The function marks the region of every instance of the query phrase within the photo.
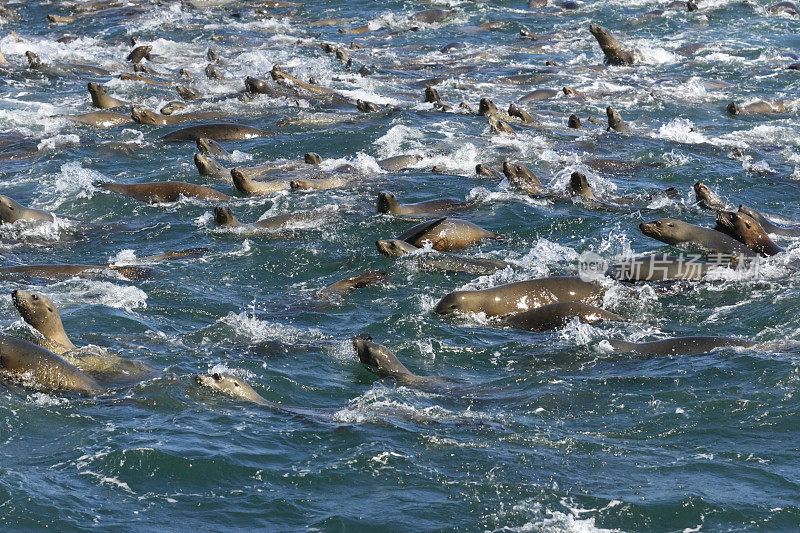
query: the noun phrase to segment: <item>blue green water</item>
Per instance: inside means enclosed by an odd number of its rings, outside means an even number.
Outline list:
[[[702,283],[626,286],[609,280],[604,305],[630,322],[592,326],[575,322],[558,331],[542,334],[510,330],[480,316],[438,317],[432,308],[445,293],[550,275],[575,275],[578,255],[591,250],[608,259],[657,250],[676,252],[639,233],[639,222],[666,216],[711,226],[711,214],[694,206],[691,186],[701,179],[730,201],[800,221],[800,141],[796,101],[785,114],[731,118],[724,110],[729,102],[798,98],[800,72],[785,69],[800,52],[799,19],[767,12],[770,1],[703,0],[697,13],[674,9],[653,20],[631,21],[666,2],[585,1],[576,11],[550,7],[530,11],[524,2],[312,2],[293,8],[267,8],[278,18],[257,20],[251,2],[196,10],[177,2],[143,3],[140,11],[89,16],[67,25],[48,24],[46,14],[70,12],[48,1],[11,4],[24,18],[0,25],[0,48],[11,65],[0,78],[0,141],[3,153],[40,148],[35,156],[0,160],[0,193],[27,205],[80,219],[53,224],[0,226],[2,266],[47,263],[119,264],[169,250],[209,247],[203,258],[151,264],[151,279],[3,279],[0,326],[5,333],[35,339],[10,301],[11,289],[43,291],[60,308],[66,330],[77,345],[96,345],[159,368],[157,376],[91,399],[4,382],[0,394],[0,520],[5,529],[226,530],[771,531],[800,528],[800,351],[800,281],[796,270],[800,241],[778,237],[786,252],[767,260],[756,279],[732,274]],[[266,97],[198,106],[237,115],[239,122],[274,132],[272,137],[224,143],[234,158],[218,160],[225,167],[300,158],[307,151],[319,152],[328,168],[347,162],[358,168],[359,181],[342,189],[242,198],[231,186],[197,174],[193,144],[164,145],[157,139],[179,126],[84,127],[51,115],[90,112],[86,81],[104,82],[113,96],[155,110],[176,97],[173,89],[120,80],[132,35],[153,46],[153,68],[173,82],[183,66],[197,75],[186,83],[211,96],[241,90],[245,76],[264,76],[275,63],[296,76],[393,109],[335,125],[320,119],[340,112],[309,103]],[[404,203],[451,196],[476,202],[462,217],[507,237],[469,248],[464,254],[504,259],[521,267],[482,277],[420,271],[412,261],[379,256],[373,241],[398,235],[415,221],[375,213],[375,196],[389,189]],[[213,202],[190,199],[151,206],[96,188],[103,180],[130,183],[170,180],[205,184],[235,197],[229,203],[241,221],[312,208],[328,213],[321,224],[299,225],[289,236],[247,235],[214,227]],[[599,194],[644,197],[655,190],[676,186],[680,197],[631,216],[528,197],[501,181],[474,176],[477,162],[499,166],[505,159],[527,165],[550,187],[563,190],[573,170],[584,171]],[[726,335],[756,340],[756,348],[677,357],[632,356],[609,352],[605,338],[643,341],[682,335]],[[461,382],[445,393],[423,392],[377,378],[359,364],[349,339],[368,332],[416,373]],[[559,98],[523,104],[546,128],[515,127],[516,138],[491,135],[485,119],[456,107],[488,96],[502,109],[534,89],[577,88],[586,98]],[[270,401],[321,411],[329,421],[278,413],[197,387],[192,376],[209,370],[236,373]],[[600,69],[604,56],[587,29],[599,23],[642,52],[642,65]],[[360,289],[341,301],[319,302],[315,291],[340,279],[373,269],[387,269],[391,284]],[[43,77],[27,71],[27,49],[49,62],[85,63],[108,69],[114,77]],[[422,78],[446,77],[436,89],[455,109],[443,113],[422,102]],[[630,134],[609,134],[586,118],[604,119],[607,104],[617,108],[632,128]],[[375,161],[404,153],[424,156],[410,171],[382,172]],[[595,171],[586,163],[601,157],[646,163],[630,173]],[[360,43],[349,70],[318,42]],[[430,7],[457,11],[442,23],[419,24],[408,17]],[[218,52],[225,81],[209,81],[203,76],[209,45]],[[539,84],[508,85],[500,77],[541,73]],[[706,45],[689,58],[672,51],[695,42]],[[565,130],[570,113],[581,116],[584,131]],[[349,35],[337,31],[367,24],[373,32]],[[287,116],[305,121],[278,128],[276,121]],[[519,38],[522,27],[541,36],[533,41]],[[448,53],[438,51],[452,41],[465,44]],[[357,74],[359,65],[373,66],[374,75]],[[79,38],[63,45],[56,40],[67,33]],[[493,32],[479,27],[486,22],[502,22]],[[331,18],[333,25],[313,26],[309,22]]]

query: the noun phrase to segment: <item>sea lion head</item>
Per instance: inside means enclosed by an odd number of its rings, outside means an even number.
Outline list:
[[[234,214],[229,206],[218,206],[214,208],[214,216],[215,220],[219,225],[224,226],[238,226],[239,223]]]
[[[15,290],[11,292],[12,301],[24,320],[33,327],[45,335],[49,337],[48,331],[54,328],[63,332],[63,327],[60,316],[57,309],[49,298],[40,293],[25,291]]]
[[[353,345],[361,363],[368,367],[372,371],[383,373],[408,374],[409,372],[389,350],[379,344],[372,342],[372,337],[368,335],[362,334],[352,337]]]
[[[586,195],[590,193],[590,187],[587,179],[585,175],[581,173],[577,172],[573,172],[570,177],[570,183],[568,189],[570,195]]]
[[[610,37],[610,33],[602,26],[590,24],[589,29],[590,33],[598,40],[602,39],[606,39]]]
[[[735,102],[731,102],[727,107],[726,109],[729,114],[736,115],[740,114],[740,107]]]
[[[217,175],[223,173],[224,169],[212,159],[204,156],[202,154],[196,153],[194,156],[194,162],[200,174],[205,175]]]
[[[97,83],[93,82],[89,82],[87,86],[89,91],[91,95],[95,96],[96,95],[104,95],[108,93],[103,86]]]
[[[672,219],[659,219],[651,222],[644,222],[639,225],[641,232],[645,235],[663,241],[672,237],[676,237],[681,233],[683,222]]]
[[[574,114],[571,114],[568,120],[568,127],[574,129],[581,129],[582,125],[580,120],[578,116]]]
[[[716,210],[725,208],[725,202],[707,186],[701,182],[697,182],[693,187],[698,204],[708,209],[712,209]]]
[[[262,94],[266,94],[268,91],[266,82],[263,80],[248,76],[245,81],[245,85],[246,89],[249,93]]]
[[[21,212],[24,208],[15,201],[6,196],[0,195],[0,222],[12,223],[21,218]]]
[[[304,163],[311,165],[317,165],[321,164],[322,160],[321,156],[314,152],[309,152],[304,155]]]
[[[184,103],[175,101],[164,105],[160,110],[160,113],[164,115],[169,115],[173,114],[177,110],[185,108],[186,106]]]
[[[145,109],[133,107],[131,111],[131,118],[136,122],[142,124],[149,124],[153,125],[157,123],[157,115],[151,111]]]
[[[213,389],[235,399],[239,399],[251,401],[258,403],[263,403],[264,399],[248,384],[240,378],[229,374],[216,372],[209,374],[196,374],[195,381],[201,386]]]
[[[398,257],[420,249],[404,241],[396,239],[387,239],[385,240],[376,240],[376,246],[381,253],[389,257]]]
[[[778,248],[767,235],[765,231],[758,221],[743,212],[722,211],[718,211],[716,215],[716,229],[738,240],[754,250],[767,255],[772,255],[777,252],[769,250]]]
[[[377,209],[379,213],[389,213],[399,205],[399,203],[396,197],[393,193],[387,192],[379,192],[377,199]]]
[[[29,62],[29,68],[37,68],[42,65],[42,61],[34,52],[30,51],[25,51],[25,55]]]
[[[490,100],[486,98],[482,98],[479,103],[479,107],[478,112],[479,114],[488,116],[493,114],[498,113],[498,109],[496,105]]]
[[[467,312],[471,311],[473,307],[471,303],[473,291],[455,291],[446,295],[439,301],[434,310],[438,314],[443,315],[447,315],[459,312]]]

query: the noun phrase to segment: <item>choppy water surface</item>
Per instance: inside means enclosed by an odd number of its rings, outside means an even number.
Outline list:
[[[275,8],[248,2],[197,8],[177,2],[137,3],[61,25],[46,22],[46,15],[71,13],[56,2],[12,3],[24,20],[3,21],[0,48],[10,64],[0,77],[1,192],[26,205],[77,218],[52,224],[1,226],[2,265],[49,263],[119,263],[177,248],[208,247],[204,258],[157,263],[151,279],[4,279],[2,331],[34,339],[8,297],[13,288],[43,291],[60,307],[67,332],[78,346],[93,344],[158,367],[157,377],[89,399],[6,383],[0,393],[0,523],[15,528],[156,530],[201,528],[564,531],[611,530],[795,530],[800,524],[799,401],[800,325],[800,241],[777,238],[787,251],[766,261],[757,279],[732,275],[701,283],[625,286],[609,280],[604,305],[631,321],[594,327],[576,322],[559,331],[540,334],[504,329],[479,316],[440,318],[432,310],[444,293],[549,275],[575,274],[578,255],[591,250],[608,259],[656,250],[675,251],[639,233],[639,222],[665,216],[713,226],[709,212],[696,208],[691,186],[701,179],[730,201],[800,220],[800,140],[796,107],[781,115],[729,116],[727,103],[798,97],[800,71],[786,69],[800,54],[799,19],[768,12],[770,1],[702,0],[697,12],[669,9],[661,16],[641,17],[668,2],[600,0],[570,8],[529,9],[525,2],[318,2]],[[210,96],[242,90],[245,76],[263,77],[273,66],[347,95],[391,107],[368,115],[318,104],[270,97],[199,104],[198,110],[221,110],[275,136],[223,144],[234,156],[217,160],[225,167],[299,158],[307,151],[319,152],[328,168],[347,162],[360,172],[360,181],[340,189],[243,198],[231,186],[197,174],[192,143],[165,145],[157,139],[180,126],[125,125],[101,130],[52,116],[92,111],[85,83],[102,82],[114,97],[156,110],[176,97],[172,88],[121,80],[131,36],[153,46],[152,77],[177,82],[180,67],[196,74],[185,83]],[[450,196],[477,202],[463,217],[507,237],[468,249],[467,254],[507,260],[522,267],[483,277],[420,271],[414,262],[379,256],[373,241],[399,234],[415,221],[375,213],[376,193],[392,190],[403,203]],[[176,204],[147,205],[97,188],[104,181],[131,183],[170,180],[206,184],[235,197],[229,203],[242,222],[303,209],[327,210],[323,222],[296,227],[290,236],[248,235],[215,227],[212,201],[182,200]],[[642,213],[622,214],[528,197],[502,181],[475,176],[476,163],[498,166],[505,160],[526,164],[551,188],[563,189],[572,171],[583,171],[600,194],[645,197],[651,191],[676,186],[680,197]],[[423,392],[376,378],[358,363],[349,338],[364,331],[389,348],[414,372],[461,382],[445,392]],[[759,341],[756,349],[724,350],[692,357],[649,357],[610,353],[604,339],[647,340],[697,334],[735,336]],[[523,104],[545,127],[515,127],[516,137],[491,135],[485,119],[457,106],[489,97],[502,109],[534,89],[566,86],[584,94]],[[274,412],[198,388],[192,376],[209,370],[236,373],[271,401],[320,411],[329,421]],[[645,56],[641,65],[598,69],[604,56],[588,30],[589,23],[602,24]],[[318,301],[315,292],[336,280],[373,269],[388,270],[391,284],[360,289],[341,301]],[[103,67],[111,76],[45,76],[29,71],[24,53],[30,49],[48,63],[69,62]],[[605,123],[605,106],[618,108],[633,131],[618,135],[588,121],[590,115]],[[425,79],[445,78],[436,88],[453,109],[445,113],[422,101]],[[403,153],[423,156],[409,171],[386,172],[375,161]],[[603,157],[642,163],[634,171],[593,170],[589,161]],[[203,75],[208,47],[216,50],[224,81],[210,81]],[[455,10],[444,22],[420,23],[410,15],[431,8]],[[321,50],[319,42],[340,43],[353,57],[349,66]],[[517,86],[500,79],[519,74],[540,75]],[[583,131],[564,128],[571,112],[582,118]],[[704,46],[687,56],[675,51],[690,43]],[[535,40],[520,38],[521,28],[538,35]],[[367,33],[339,33],[366,25]]]

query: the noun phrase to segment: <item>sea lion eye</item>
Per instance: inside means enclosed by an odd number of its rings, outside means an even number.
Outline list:
[[[667,223],[666,225],[669,227],[674,227],[674,224],[672,223]]]
[[[34,301],[38,300],[38,297],[35,293],[34,295],[33,293],[32,298]]]
[[[218,373],[214,373],[213,372],[212,377],[215,381],[220,381],[221,379],[221,375]]]
[[[51,314],[53,311],[54,310],[50,307],[47,307],[47,309]]]
[[[745,224],[748,229],[751,229],[751,225],[749,221],[745,221]]]
[[[234,387],[239,388],[239,384],[236,382],[234,382]]]

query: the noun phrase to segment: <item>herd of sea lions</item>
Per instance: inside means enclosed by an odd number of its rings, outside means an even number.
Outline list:
[[[200,178],[216,182],[204,185],[177,181],[142,183],[101,183],[98,188],[146,203],[172,203],[186,197],[208,202],[216,224],[241,234],[277,237],[299,224],[319,225],[339,212],[328,210],[297,211],[243,223],[233,214],[237,197],[266,197],[283,191],[323,191],[368,182],[370,178],[350,164],[327,165],[320,155],[311,151],[300,158],[228,168],[219,162],[231,158],[223,143],[231,141],[263,142],[275,132],[239,123],[239,112],[258,99],[279,99],[301,109],[336,111],[305,120],[305,125],[385,120],[399,109],[425,104],[428,113],[450,113],[454,120],[485,121],[488,136],[514,137],[524,128],[547,129],[529,104],[555,98],[573,98],[605,109],[605,118],[564,116],[557,130],[563,134],[593,126],[602,135],[620,135],[624,142],[635,142],[638,126],[627,123],[606,94],[584,94],[571,87],[532,90],[504,110],[487,95],[476,103],[450,103],[436,87],[457,71],[444,65],[414,65],[441,76],[422,78],[409,69],[396,105],[353,98],[346,89],[326,87],[313,78],[303,79],[276,64],[268,73],[255,73],[241,81],[241,90],[221,96],[207,96],[191,85],[192,67],[167,72],[160,64],[158,47],[130,38],[131,52],[119,58],[120,72],[69,62],[48,62],[29,49],[25,54],[26,66],[0,54],[0,68],[5,76],[23,81],[30,75],[87,80],[88,98],[95,111],[56,115],[80,125],[97,128],[175,126],[159,139],[164,143],[194,143],[198,151],[192,158]],[[530,279],[479,290],[457,290],[441,296],[433,311],[439,315],[477,313],[493,319],[492,325],[538,332],[561,328],[574,321],[594,324],[628,319],[602,307],[608,279],[629,283],[699,280],[712,268],[734,268],[758,256],[768,257],[784,251],[769,235],[800,236],[800,225],[785,227],[744,204],[734,210],[704,183],[694,185],[698,206],[715,212],[715,227],[701,227],[677,219],[662,218],[640,224],[641,233],[668,244],[692,247],[705,254],[725,255],[726,259],[695,262],[691,273],[681,268],[681,258],[649,255],[609,265],[605,282],[570,276]],[[44,388],[93,395],[104,393],[111,384],[145,379],[158,373],[150,364],[74,345],[63,328],[58,309],[45,294],[15,289],[10,297],[23,319],[38,332],[36,344],[0,333],[0,369],[6,377]],[[374,246],[389,258],[412,257],[422,269],[478,276],[520,267],[502,260],[471,256],[465,251],[483,241],[506,238],[467,219],[474,202],[452,197],[405,204],[390,190],[377,193],[376,215],[409,219],[409,227],[398,235],[378,235]],[[597,194],[585,173],[573,172],[565,189],[550,187],[522,163],[504,160],[476,165],[476,176],[506,182],[517,195],[575,204],[576,208],[628,213],[659,210],[653,200],[676,198],[674,188],[654,191],[646,198]],[[439,379],[413,374],[388,350],[363,333],[351,339],[359,361],[379,376],[392,376],[399,384],[420,388],[443,385]],[[754,345],[750,340],[697,336],[638,343],[609,338],[609,344],[615,351],[673,355],[700,353],[723,347]],[[353,41],[348,45],[319,41],[312,35],[300,43],[336,57],[344,71],[363,77],[390,77],[394,71],[369,54],[369,41]],[[53,278],[104,273],[137,280],[152,274],[152,267],[46,264],[0,267],[0,274]],[[271,403],[240,378],[228,373],[197,374],[196,383],[235,398],[293,414],[307,414],[306,410]],[[645,59],[641,51],[627,45],[602,26],[591,24],[585,31],[601,48],[606,64],[595,68],[635,67]],[[123,4],[115,0],[94,0],[72,6],[71,14],[49,14],[48,23],[68,25],[86,17],[139,12],[136,1]],[[141,85],[154,94],[170,94],[170,100],[157,110],[113,96],[102,82],[114,78]],[[0,222],[7,225],[21,221],[51,224],[64,216],[24,206],[8,196],[0,196]],[[318,298],[343,298],[356,289],[388,282],[386,271],[375,270],[350,276],[318,291]],[[742,103],[732,102],[719,112],[732,115],[796,114],[797,98]],[[390,175],[415,167],[424,157],[406,153],[376,161],[378,167]],[[410,15],[410,23],[434,25],[456,16],[457,10],[428,9]],[[251,3],[260,17],[276,17],[266,9],[289,9],[283,16],[297,24],[293,2],[266,0]],[[218,52],[210,46],[202,72],[210,81],[228,78]],[[497,83],[531,86],[559,66],[549,61],[541,74],[509,76]],[[147,257],[143,263],[198,257],[208,250],[194,249]],[[590,168],[636,170],[641,163],[609,160],[588,161]],[[351,28],[342,22],[341,35],[367,35],[387,30],[365,26]],[[665,10],[703,10],[703,1],[668,3]],[[781,1],[768,11],[798,16],[796,5]],[[524,29],[517,38],[529,42],[558,39],[557,35],[535,35]],[[276,129],[304,120],[297,114],[277,121]],[[532,0],[526,4],[531,11],[548,7],[548,0]],[[5,158],[36,157],[37,151],[1,155]],[[558,2],[557,9],[574,10],[576,2]],[[460,43],[449,43],[441,52],[456,53]],[[184,9],[203,9],[204,5],[187,1]],[[654,10],[643,17],[664,16],[664,10]],[[201,105],[225,103],[215,112]],[[445,168],[435,167],[430,172],[447,173]],[[225,184],[225,192],[216,189],[217,182]],[[224,7],[225,2],[210,2],[215,7]],[[336,19],[317,24],[337,25]],[[660,268],[651,268],[658,257]]]

